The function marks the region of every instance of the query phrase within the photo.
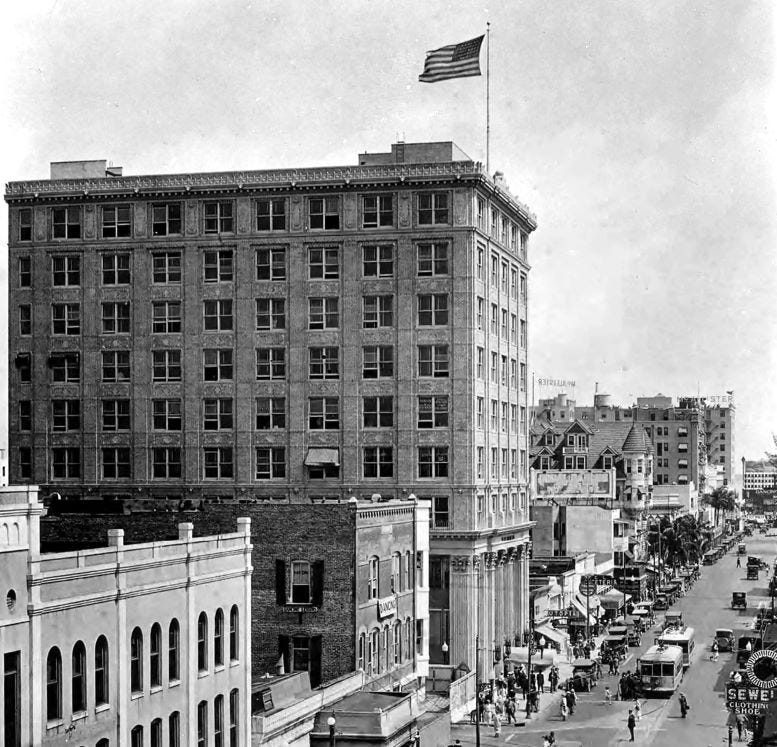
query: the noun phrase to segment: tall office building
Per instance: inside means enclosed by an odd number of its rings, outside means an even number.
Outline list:
[[[356,166],[128,177],[100,161],[51,164],[51,179],[8,183],[10,242],[10,481],[41,484],[43,493],[75,498],[286,501],[304,503],[359,497],[416,495],[431,502],[430,661],[475,661],[475,636],[498,642],[523,634],[527,624],[528,552],[527,457],[527,241],[536,219],[508,190],[500,172],[491,177],[451,142],[394,144],[388,153],[362,153]]]

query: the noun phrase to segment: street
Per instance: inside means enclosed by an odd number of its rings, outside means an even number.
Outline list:
[[[746,555],[742,559],[742,568],[736,568],[736,546],[712,566],[702,566],[702,575],[690,591],[671,606],[670,611],[682,611],[685,623],[695,629],[696,648],[679,690],[668,700],[653,698],[641,701],[642,717],[635,731],[635,744],[657,747],[704,747],[728,744],[729,713],[726,708],[724,684],[736,667],[736,652],[722,652],[717,662],[710,661],[710,646],[716,628],[732,628],[736,638],[750,628],[760,602],[768,603],[768,582],[770,571],[762,571],[758,581],[746,579]],[[575,714],[566,722],[562,721],[557,708],[558,696],[543,695],[545,699],[553,697],[553,705],[523,726],[503,726],[500,739],[495,738],[492,727],[481,726],[481,745],[509,744],[515,747],[541,747],[543,735],[554,730],[557,747],[580,744],[584,747],[613,747],[629,740],[626,718],[633,703],[615,701],[610,705],[604,704],[603,693],[606,683],[616,693],[618,677],[605,675],[591,694],[579,693]],[[746,538],[748,555],[758,555],[772,567],[777,547],[774,539],[758,534]],[[656,625],[643,636],[642,647],[633,647],[620,671],[634,671],[637,657],[651,645],[661,628],[664,613],[657,613]],[[470,725],[453,725],[450,741],[460,740],[461,745],[475,745],[474,727]],[[746,611],[733,611],[731,604],[731,591],[747,591],[748,607]],[[679,692],[684,692],[691,708],[686,719],[681,719],[678,701]],[[732,738],[737,745],[736,729]]]

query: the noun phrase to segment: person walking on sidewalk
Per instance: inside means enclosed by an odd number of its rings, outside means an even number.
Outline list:
[[[639,700],[635,700],[634,704],[634,708],[635,718],[637,722],[641,721],[642,714],[641,707]]]
[[[718,661],[719,655],[719,646],[716,639],[712,644],[711,649],[710,661]]]
[[[746,723],[746,718],[744,714],[739,713],[736,717],[736,724],[738,736],[738,741],[743,741],[743,735],[746,731],[745,725]]]
[[[566,721],[569,713],[569,709],[567,703],[566,694],[562,693],[560,700],[560,712],[562,719],[562,721]]]
[[[686,697],[684,693],[680,693],[679,698],[679,702],[681,713],[681,718],[686,718],[687,712],[689,710],[689,706]]]
[[[604,689],[605,703],[608,705],[612,705],[612,693],[610,689],[609,685],[606,685]]]
[[[570,716],[574,714],[577,697],[573,687],[570,687],[566,693],[567,704],[569,709]]]
[[[539,671],[536,676],[537,687],[538,693],[544,693],[544,688],[545,680],[543,672]]]
[[[630,735],[630,739],[627,741],[633,742],[635,741],[634,736],[634,732],[636,723],[634,715],[632,710],[629,710],[628,714],[627,725]]]
[[[737,558],[736,567],[739,568],[741,567],[741,559],[739,555],[737,555]]]

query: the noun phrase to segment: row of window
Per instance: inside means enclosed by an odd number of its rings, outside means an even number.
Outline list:
[[[527,452],[523,449],[512,449],[492,447],[490,451],[490,466],[489,475],[491,479],[519,479],[525,479],[527,464]],[[485,479],[485,447],[479,446],[476,449],[476,479]],[[519,456],[520,458],[520,474],[519,471]]]
[[[492,205],[489,212],[485,199],[478,197],[476,206],[477,212],[477,227],[482,231],[489,234],[492,239],[501,243],[514,251],[520,251],[525,258],[527,246],[528,235],[519,229],[519,227],[497,208]]]
[[[202,478],[206,480],[235,479],[235,458],[233,447],[207,447],[202,449]],[[258,480],[285,479],[287,475],[286,447],[257,447],[254,451],[254,478]],[[449,446],[418,446],[417,451],[416,476],[420,479],[447,478],[449,474]],[[365,479],[395,477],[394,450],[393,446],[369,446],[362,449],[362,475]],[[151,479],[179,479],[183,478],[182,447],[151,447]],[[50,449],[50,463],[51,479],[82,479],[81,447],[55,447]],[[100,449],[102,479],[132,479],[132,449],[128,447],[109,447]],[[340,465],[333,463],[307,465],[309,479],[339,478]],[[19,447],[19,479],[30,480],[33,474],[32,453],[31,447]]]
[[[491,304],[490,330],[491,334],[498,336],[505,341],[514,344],[520,344],[521,348],[525,350],[527,343],[527,322],[523,319],[518,319],[517,315],[509,313],[505,308],[500,309],[497,304]],[[478,330],[483,330],[483,318],[485,302],[483,298],[478,297],[476,303],[476,325]]]
[[[340,397],[312,397],[308,399],[308,429],[313,430],[339,430],[341,426]],[[417,425],[418,429],[447,428],[449,424],[449,395],[423,395],[417,397]],[[395,422],[394,396],[368,396],[362,398],[362,427],[367,428],[393,427]],[[260,397],[255,399],[255,426],[256,430],[285,429],[287,424],[286,397]],[[206,431],[234,429],[234,400],[230,398],[203,399],[201,428]],[[183,422],[181,398],[151,400],[151,430],[181,431]],[[102,432],[118,432],[131,430],[131,399],[103,399],[100,403]],[[55,432],[79,431],[81,427],[81,401],[77,399],[56,399],[51,401],[50,429]],[[22,432],[33,431],[32,400],[20,400],[18,404],[18,430]],[[512,431],[516,429],[515,408],[513,404]],[[521,412],[524,425],[526,408],[522,407]]]
[[[450,370],[449,348],[447,344],[416,346],[418,377],[448,378]],[[232,381],[234,377],[234,350],[230,348],[207,348],[202,351],[202,381]],[[338,346],[308,347],[308,375],[310,379],[340,379],[340,350]],[[255,380],[277,380],[287,378],[286,347],[262,347],[255,350]],[[182,349],[167,348],[152,351],[151,379],[155,382],[181,382],[183,377]],[[394,365],[394,346],[364,346],[363,351],[363,379],[393,377]],[[101,371],[103,382],[124,382],[130,379],[130,351],[103,351]],[[53,383],[72,383],[80,381],[80,356],[76,353],[54,353],[49,360]],[[32,358],[30,352],[17,353],[15,363],[20,383],[30,383],[32,379]],[[525,364],[521,363],[522,376],[525,376]]]
[[[520,289],[520,297],[525,304],[527,300],[527,275],[519,271],[517,267],[500,258],[498,254],[492,253],[490,257],[490,271],[489,278],[491,287],[500,290],[505,299],[508,295],[514,299],[518,299]],[[485,283],[486,279],[485,259],[486,249],[482,246],[478,246],[476,257],[476,278]]]
[[[366,600],[376,600],[384,596],[410,590],[413,585],[413,578],[414,560],[412,552],[408,550],[403,554],[399,552],[393,552],[389,560],[383,560],[384,568],[383,581],[381,577],[381,562],[379,556],[372,556],[368,558],[367,567]],[[360,591],[359,599],[365,599]],[[383,585],[387,583],[387,588]]]
[[[496,352],[491,352],[490,361],[490,381],[515,389],[516,385],[516,360],[511,358],[508,365],[508,356],[500,355]],[[478,380],[484,380],[484,366],[485,350],[481,347],[476,347],[475,376]],[[521,362],[518,366],[519,381],[521,391],[526,391],[527,383],[527,368],[525,363]]]
[[[414,629],[413,620],[408,618],[404,621],[397,620],[391,625],[387,625],[382,628],[375,628],[368,633],[362,632],[359,637],[357,656],[357,668],[365,671],[367,675],[378,675],[388,671],[413,658]]]
[[[396,202],[394,193],[360,195],[359,225],[365,229],[383,229],[396,227]],[[235,234],[236,202],[230,199],[202,200],[198,218],[202,232],[206,234]],[[289,231],[289,205],[286,197],[252,199],[252,218],[255,230],[259,232]],[[342,202],[339,195],[306,197],[307,228],[313,230],[340,230],[342,221]],[[446,191],[417,193],[414,197],[416,225],[451,225],[450,193]],[[150,203],[149,218],[151,235],[157,237],[182,235],[184,231],[184,211],[182,202]],[[98,210],[101,238],[128,238],[133,236],[133,206],[129,204],[102,205]],[[80,205],[49,208],[49,225],[51,237],[55,239],[82,239],[83,214]],[[527,236],[517,225],[493,207],[491,237],[516,250],[521,249],[525,251]],[[18,240],[24,242],[33,240],[33,208],[19,208]],[[485,231],[485,201],[478,199],[478,226]]]

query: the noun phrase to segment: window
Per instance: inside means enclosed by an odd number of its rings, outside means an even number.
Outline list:
[[[482,480],[484,473],[484,447],[477,447],[476,470],[477,478]]]
[[[104,286],[125,285],[129,284],[131,279],[130,270],[130,257],[129,253],[106,253],[102,255],[102,282]]]
[[[197,747],[207,747],[208,743],[208,702],[203,700],[198,703],[197,710]]]
[[[152,474],[154,479],[177,479],[181,478],[181,451],[179,447],[158,447],[152,449]]]
[[[527,276],[521,272],[520,279],[520,293],[521,303],[525,306],[528,300],[527,291]],[[522,248],[524,241],[525,237],[522,233]]]
[[[393,477],[393,447],[365,447],[363,453],[363,478]]]
[[[312,379],[335,379],[339,378],[339,348],[335,347],[318,347],[314,348],[309,348],[309,377]]]
[[[387,327],[393,325],[393,296],[389,295],[381,296],[363,296],[363,328],[369,328]]]
[[[258,480],[281,479],[286,477],[285,448],[281,447],[274,448],[256,448],[256,467],[255,478]]]
[[[340,226],[339,204],[340,205],[339,197],[335,196],[315,198],[309,198],[308,205],[309,225],[310,229],[338,230]]]
[[[309,562],[305,561],[293,561],[291,565],[291,604],[307,604],[311,603],[311,567]]]
[[[95,703],[97,706],[109,703],[109,665],[108,646],[107,639],[102,635],[98,637],[95,645],[94,662],[94,673]]]
[[[205,251],[203,255],[204,269],[204,283],[229,282],[233,281],[233,254],[232,250],[220,250],[216,251]]]
[[[490,328],[491,334],[496,335],[498,334],[498,308],[496,304],[491,304]]]
[[[362,224],[363,228],[368,228],[389,227],[393,226],[393,195],[366,195],[362,197]]]
[[[80,449],[77,447],[57,447],[52,449],[52,475],[53,479],[75,479],[80,478],[81,474],[80,463]]]
[[[53,208],[52,214],[53,239],[77,239],[81,237],[81,219],[80,208],[72,206],[71,207]]]
[[[394,247],[391,245],[381,245],[377,246],[371,245],[362,247],[363,269],[363,277],[392,277],[394,273]]]
[[[65,304],[52,304],[52,334],[57,335],[80,335],[80,305],[77,303],[67,303]]]
[[[365,346],[363,349],[363,378],[393,378],[394,364],[393,346]]]
[[[483,380],[484,353],[484,350],[481,346],[477,348],[476,365],[476,378],[482,380]]]
[[[527,387],[527,382],[526,363],[520,363],[520,387],[521,391],[525,391]]]
[[[434,496],[432,500],[432,527],[436,529],[445,529],[450,528],[449,496]]]
[[[380,668],[379,663],[379,636],[380,634],[378,629],[374,629],[370,634],[368,657],[368,674],[374,674],[378,673]]]
[[[162,734],[162,719],[158,718],[152,720],[150,729],[151,747],[163,747]]]
[[[478,296],[476,306],[476,323],[477,329],[482,330],[483,328],[484,299]]]
[[[281,348],[260,348],[256,350],[256,367],[257,371],[256,378],[260,380],[285,379],[286,372],[285,359],[285,349]]]
[[[18,411],[19,431],[32,431],[32,404],[31,400],[20,400],[18,404]]]
[[[219,608],[216,612],[214,618],[214,666],[222,666],[224,663],[224,618],[223,611]]]
[[[484,279],[484,249],[479,246],[477,250],[476,261],[476,279],[483,281]]]
[[[232,605],[230,612],[229,647],[229,655],[230,661],[239,661],[239,609],[237,605]]]
[[[491,255],[490,276],[490,283],[492,287],[497,287],[498,283],[498,277],[499,259],[497,255],[493,254]]]
[[[52,647],[47,655],[46,674],[46,717],[48,721],[58,720],[62,718],[62,670],[61,655],[58,647]]]
[[[527,324],[526,320],[521,319],[520,322],[520,347],[525,350],[527,347]]]
[[[497,240],[498,236],[499,212],[495,208],[491,208],[491,220],[490,233],[493,238]]]
[[[207,615],[204,611],[199,614],[197,625],[197,667],[200,672],[208,670],[208,626]]]
[[[165,252],[153,254],[153,282],[156,284],[176,284],[181,282],[181,252]]]
[[[424,243],[417,246],[417,272],[418,276],[428,276],[447,275],[449,271],[448,260],[448,243]]]
[[[18,449],[19,467],[19,474],[22,479],[29,480],[32,476],[32,449],[29,447],[21,447]]]
[[[512,404],[510,406],[510,430],[514,433],[518,432],[518,423],[517,419],[518,409],[516,405]],[[521,408],[522,410],[525,408]]]
[[[256,225],[258,231],[281,231],[286,230],[286,200],[283,198],[264,198],[256,200],[257,216],[257,221]]]
[[[447,395],[437,395],[433,396],[418,396],[418,428],[429,428],[448,427],[448,412],[449,400]],[[479,398],[480,403],[482,407],[482,398]]]
[[[439,478],[448,476],[448,446],[422,446],[418,448],[418,478]]]
[[[479,429],[483,429],[484,419],[484,397],[477,397],[476,402],[476,427]]]
[[[418,225],[426,225],[449,224],[449,194],[442,192],[418,193]]]
[[[232,306],[232,299],[218,299],[216,300],[207,300],[203,302],[204,331],[232,331],[233,327]]]
[[[513,344],[517,344],[518,340],[517,333],[517,316],[514,314],[510,314],[510,342]]]
[[[162,685],[162,633],[160,623],[153,623],[150,633],[150,657],[149,661],[150,677],[150,687],[158,687]]]
[[[19,241],[32,241],[33,214],[32,208],[20,208],[18,212],[19,222]]]
[[[19,272],[19,287],[32,287],[32,264],[30,256],[23,256],[19,258],[18,268]]]
[[[258,248],[256,251],[256,280],[266,280],[281,281],[286,279],[286,249],[281,247],[273,248]]]
[[[510,475],[511,479],[515,479],[517,472],[517,451],[514,449],[510,449]]]
[[[230,479],[234,477],[233,456],[233,449],[230,447],[203,448],[203,475],[204,479]]]
[[[285,398],[281,397],[277,398],[266,397],[256,398],[256,430],[284,429],[286,427],[285,416]]]
[[[130,379],[129,351],[102,351],[102,382],[115,382],[126,381]],[[71,380],[78,381],[78,358],[68,357],[63,356],[56,359],[53,369],[55,381],[68,381],[67,374],[68,363],[75,368],[76,378]],[[57,379],[57,373],[59,368],[67,375],[62,379]],[[62,366],[58,366],[61,361]]]
[[[498,404],[499,406],[498,400],[492,399],[490,403],[490,429],[495,432],[498,428]]]
[[[102,330],[103,334],[125,334],[130,332],[130,304],[127,302],[109,302],[102,304]]]
[[[309,429],[314,430],[340,429],[339,412],[339,397],[315,397],[309,399]]]
[[[175,431],[180,431],[182,423],[181,416],[181,399],[156,399],[152,401],[152,421],[154,430]]]
[[[418,323],[421,326],[436,325],[448,325],[448,294],[424,294],[418,296]]]
[[[214,729],[213,733],[214,739],[214,747],[223,747],[224,741],[224,727],[223,720],[224,716],[223,711],[223,695],[217,695],[214,700]]]
[[[229,701],[229,747],[238,747],[240,734],[239,723],[239,706],[240,698],[238,689],[234,689],[230,692]]]
[[[368,562],[368,599],[377,599],[379,594],[379,558],[372,556]]]
[[[501,403],[501,419],[500,423],[502,432],[507,432],[508,416],[508,403]]]
[[[71,702],[73,714],[86,710],[87,706],[86,699],[86,650],[83,642],[79,641],[73,646],[71,668]]]
[[[500,377],[500,382],[502,386],[507,386],[508,377],[508,362],[506,356],[501,356]]]
[[[511,389],[515,389],[517,382],[517,363],[515,359],[510,359],[510,368],[509,385]]]
[[[28,304],[19,305],[19,334],[23,336],[32,335],[32,307]]]
[[[179,301],[156,301],[152,303],[152,333],[181,333],[181,305]]]
[[[285,299],[281,298],[256,298],[256,330],[285,329]]]
[[[173,618],[169,625],[168,632],[168,678],[169,682],[178,681],[180,678],[180,627],[177,619]]]
[[[129,205],[119,205],[117,206],[104,206],[102,209],[102,238],[108,238],[131,237],[131,217]]]
[[[137,724],[131,731],[131,740],[130,747],[144,747],[144,743],[143,726]]]
[[[447,378],[449,374],[448,345],[420,345],[418,348],[418,376],[439,377]]]
[[[159,236],[178,235],[182,233],[182,212],[180,203],[167,203],[165,204],[156,204],[152,206],[152,236]]]
[[[164,382],[181,381],[181,351],[172,349],[152,350],[152,375],[153,381]]]
[[[81,261],[79,256],[71,255],[57,256],[52,258],[52,284],[55,286],[80,286],[80,271]]]
[[[130,645],[130,667],[131,693],[142,693],[143,689],[143,638],[141,629],[137,627],[132,631]]]
[[[233,377],[233,351],[230,349],[205,349],[203,352],[203,381],[231,381]]]
[[[390,588],[393,593],[397,593],[402,591],[401,585],[402,581],[401,568],[402,559],[400,553],[397,552],[392,554],[391,561],[391,565]]]
[[[336,247],[321,247],[319,248],[310,248],[308,257],[309,263],[309,279],[339,279],[339,249]]]
[[[507,328],[508,312],[502,308],[501,313],[501,322],[500,333],[502,338],[506,341],[508,340],[508,326]]]
[[[123,479],[131,477],[130,449],[125,447],[110,447],[106,448],[102,448],[102,475],[104,479]]]
[[[231,430],[233,427],[233,400],[230,398],[220,398],[218,399],[205,399],[203,403],[203,430]]]
[[[392,396],[371,396],[363,398],[363,427],[367,428],[388,427],[393,427],[394,412]]]
[[[339,299],[336,297],[328,297],[326,298],[309,298],[309,327],[312,331],[314,329],[337,328],[339,325]]]
[[[214,201],[203,203],[204,229],[205,234],[233,233],[233,203],[230,201]]]

